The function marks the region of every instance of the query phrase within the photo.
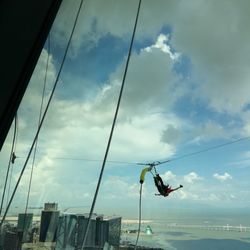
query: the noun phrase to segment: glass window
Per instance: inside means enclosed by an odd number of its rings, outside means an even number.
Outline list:
[[[117,120],[109,152],[86,243],[89,247],[120,246],[130,250],[136,243],[138,230],[141,171],[149,166],[142,188],[141,219],[140,236],[137,244],[148,249],[250,249],[249,232],[250,228],[249,203],[249,166],[250,154],[249,147],[250,67],[249,1],[198,1],[144,0],[141,4],[134,42]],[[6,234],[2,234],[2,245],[9,239],[14,239],[18,233],[18,226],[24,229],[23,249],[38,245],[62,249],[66,246],[71,250],[82,241],[108,141],[123,77],[139,1],[85,0],[83,5],[58,83],[35,147],[35,156],[33,151],[10,208],[4,226]],[[18,112],[17,139],[15,146],[16,159],[10,167],[2,214],[13,191],[38,127],[40,112],[44,111],[60,68],[81,0],[64,0],[46,42]],[[0,186],[3,191],[12,142],[14,122],[1,152]],[[167,183],[172,192],[166,195]]]

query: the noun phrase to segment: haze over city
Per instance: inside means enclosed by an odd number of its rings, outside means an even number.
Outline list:
[[[156,1],[143,0],[136,35],[121,103],[107,164],[96,205],[96,211],[113,214],[125,214],[136,219],[138,212],[139,186],[139,176],[143,166],[134,164],[140,162],[151,162],[171,159],[169,163],[160,165],[157,169],[164,181],[174,186],[181,184],[185,187],[166,198],[155,196],[156,191],[151,174],[147,175],[143,190],[144,211],[147,217],[167,216],[164,212],[159,216],[161,209],[180,208],[212,209],[217,208],[249,208],[249,163],[250,155],[248,138],[250,134],[249,120],[250,88],[249,58],[250,46],[248,1]],[[58,202],[62,209],[69,207],[81,207],[86,211],[91,205],[113,118],[135,18],[137,1],[113,1],[85,1],[57,88],[40,134],[38,143],[29,204],[33,206],[40,206],[46,201]],[[11,190],[19,174],[37,128],[47,58],[49,55],[49,63],[44,104],[47,101],[60,64],[79,1],[64,1],[50,33],[50,52],[47,40],[21,105],[18,111],[18,136],[16,151],[17,158],[13,167]],[[12,211],[24,208],[27,194],[31,164],[30,160],[13,202]],[[1,165],[7,167],[13,132],[13,126],[1,152]],[[237,142],[207,151],[206,149],[235,141],[244,138]],[[1,176],[5,175],[5,168],[1,168]],[[4,179],[0,181],[2,188]],[[191,155],[202,150],[206,151]]]

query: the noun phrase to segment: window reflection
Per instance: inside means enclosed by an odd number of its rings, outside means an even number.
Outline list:
[[[157,191],[151,174],[146,175],[142,196],[142,223],[138,246],[147,249],[218,249],[221,245],[226,249],[248,249],[250,244],[248,235],[250,228],[248,207],[249,193],[249,95],[248,83],[249,47],[247,1],[236,2],[232,1],[209,2],[183,1],[150,1],[144,0],[141,7],[137,31],[117,123],[93,217],[91,221],[87,244],[91,247],[133,249],[138,231],[140,173],[144,166],[135,164],[171,160],[156,168],[165,182],[177,187],[181,182],[184,187],[166,198],[155,196]],[[1,245],[6,248],[19,249],[22,242],[22,250],[38,247],[56,249],[75,249],[81,245],[86,224],[104,155],[122,79],[138,1],[91,1],[85,0],[63,70],[38,140],[28,209],[25,214],[25,208],[31,172],[32,160],[28,165],[16,194],[1,232]],[[50,33],[50,52],[47,40],[18,112],[18,140],[15,152],[16,158],[8,183],[12,192],[37,129],[43,85],[48,60],[47,81],[44,100],[45,105],[53,87],[80,2],[64,0]],[[5,176],[13,134],[13,124],[1,153],[1,176]],[[58,208],[44,209],[44,203],[58,204]],[[4,210],[9,196],[5,195]],[[2,190],[4,182],[2,177],[0,184]]]

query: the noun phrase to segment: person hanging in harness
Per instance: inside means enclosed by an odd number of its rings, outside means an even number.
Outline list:
[[[178,188],[173,188],[167,184],[167,185],[164,184],[162,179],[158,173],[157,172],[155,167],[155,163],[149,164],[149,167],[144,168],[141,172],[140,179],[141,186],[144,182],[146,173],[149,172],[153,175],[154,181],[155,184],[159,192],[160,193],[155,195],[161,195],[165,197],[169,195],[170,193],[179,189],[183,187],[181,184]],[[154,170],[154,174],[153,172],[152,170]]]
[[[159,174],[156,174],[154,177],[154,181],[157,188],[159,192],[159,194],[154,194],[157,195],[161,195],[165,197],[169,195],[170,193],[179,189],[183,187],[181,184],[180,186],[176,188],[172,188],[172,187],[168,185],[170,184],[165,185],[163,182],[163,181]]]

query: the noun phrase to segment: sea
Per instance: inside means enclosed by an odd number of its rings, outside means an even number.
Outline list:
[[[247,209],[241,210],[197,211],[185,211],[185,213],[177,213],[173,211],[168,214],[167,218],[143,218],[142,221],[138,246],[141,246],[155,248],[160,248],[166,250],[250,250],[250,211]],[[122,229],[121,242],[129,244],[135,244],[138,227],[138,220],[134,219],[135,220],[123,220]],[[146,234],[148,226],[152,229],[152,234]]]

